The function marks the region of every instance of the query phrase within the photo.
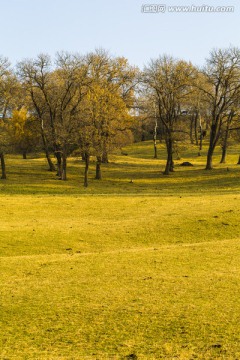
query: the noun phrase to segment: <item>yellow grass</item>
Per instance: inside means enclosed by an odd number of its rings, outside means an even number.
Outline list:
[[[240,169],[235,164],[237,152],[230,155],[228,164],[219,166],[212,172],[203,171],[204,159],[183,155],[184,159],[194,161],[195,166],[189,170],[176,166],[176,172],[168,178],[160,173],[165,161],[151,159],[152,143],[134,145],[128,149],[129,156],[114,155],[111,163],[104,168],[104,179],[100,182],[93,180],[94,170],[90,174],[90,188],[84,189],[82,185],[82,166],[76,158],[69,162],[69,181],[64,183],[55,179],[55,175],[45,171],[45,163],[43,158],[32,158],[25,162],[18,157],[8,157],[9,179],[1,183],[0,209],[1,223],[1,256],[2,310],[1,359],[74,359],[129,359],[133,358],[142,359],[230,359],[234,360],[240,357],[239,295],[240,271],[240,233],[239,222],[240,204],[239,183]],[[139,158],[141,148],[144,156]]]

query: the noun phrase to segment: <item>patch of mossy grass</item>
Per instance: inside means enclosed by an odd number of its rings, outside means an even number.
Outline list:
[[[67,182],[56,180],[55,174],[47,172],[44,158],[31,156],[28,160],[22,160],[17,156],[7,156],[8,180],[2,180],[0,201],[1,211],[1,359],[85,359],[89,360],[104,359],[240,359],[240,235],[240,167],[236,165],[239,149],[231,147],[227,164],[218,164],[219,152],[216,153],[214,171],[204,171],[205,156],[197,157],[194,147],[183,150],[181,160],[176,161],[175,173],[167,177],[162,174],[164,167],[164,149],[159,145],[159,159],[152,159],[153,148],[151,142],[132,145],[124,150],[128,155],[113,154],[109,164],[103,166],[103,181],[94,180],[94,163],[91,164],[90,185],[86,190],[83,186],[83,165],[80,160],[74,158],[69,161]],[[185,161],[191,162],[194,166],[187,169],[177,165]]]

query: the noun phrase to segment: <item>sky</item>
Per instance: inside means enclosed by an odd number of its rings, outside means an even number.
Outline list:
[[[13,65],[26,58],[33,58],[40,53],[47,53],[54,57],[55,53],[62,50],[84,54],[98,48],[104,48],[114,56],[125,56],[131,64],[141,67],[148,64],[150,59],[154,59],[161,55],[166,54],[189,61],[202,67],[212,48],[223,48],[231,45],[240,47],[240,0],[149,0],[20,0],[0,0],[1,20],[0,42],[1,46],[0,54],[8,58]],[[234,12],[172,12],[168,11],[169,6],[192,6],[234,6]],[[149,4],[165,5],[165,12],[151,13],[142,12],[142,6]],[[145,6],[144,9],[150,9]]]

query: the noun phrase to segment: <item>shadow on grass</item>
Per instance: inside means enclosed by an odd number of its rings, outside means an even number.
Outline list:
[[[102,170],[103,180],[95,180],[95,162],[91,162],[89,173],[89,186],[86,190],[83,186],[84,168],[84,162],[79,158],[70,158],[68,161],[68,179],[66,182],[60,181],[55,172],[49,172],[46,160],[44,157],[31,158],[24,160],[17,156],[9,156],[7,162],[8,178],[0,182],[1,194],[9,195],[10,194],[68,195],[99,194],[150,194],[162,196],[166,194],[177,195],[181,193],[195,194],[196,192],[202,194],[212,192],[230,192],[235,193],[240,191],[240,166],[230,163],[229,168],[225,165],[217,165],[215,170],[209,171],[205,171],[204,158],[200,157],[189,159],[195,166],[186,168],[180,166],[181,160],[176,160],[175,170],[171,175],[167,176],[163,175],[165,164],[165,159],[150,159],[132,157],[132,156],[113,155],[109,164],[102,164]],[[134,156],[134,144],[131,151]],[[148,145],[146,151],[152,151]]]

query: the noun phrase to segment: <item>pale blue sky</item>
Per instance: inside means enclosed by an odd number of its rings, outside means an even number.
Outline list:
[[[85,53],[101,46],[114,55],[124,56],[128,58],[130,63],[141,67],[148,62],[150,58],[155,58],[160,54],[167,54],[190,61],[197,65],[202,65],[210,50],[214,47],[226,47],[231,44],[235,46],[240,46],[240,0],[163,0],[159,1],[135,0],[50,0],[0,0],[1,10],[0,54],[9,58],[13,65],[24,58],[33,57],[42,52],[53,55],[58,51],[65,50],[73,52]],[[142,4],[192,5],[234,6],[236,10],[232,13],[171,13],[145,14],[141,12]]]

